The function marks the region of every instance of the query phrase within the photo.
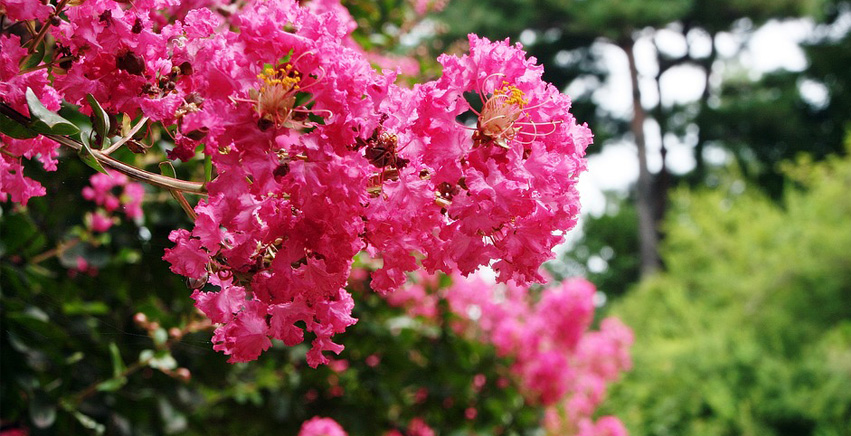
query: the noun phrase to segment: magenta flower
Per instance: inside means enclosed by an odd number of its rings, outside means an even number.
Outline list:
[[[315,417],[302,424],[302,426],[297,436],[347,436],[347,434],[337,422],[330,418]]]
[[[89,0],[63,9],[63,18],[49,27],[57,57],[49,78],[44,67],[21,75],[17,67],[27,51],[16,37],[0,37],[0,89],[5,103],[25,113],[24,90],[30,86],[50,110],[57,110],[62,100],[89,114],[92,110],[85,97],[91,93],[107,112],[162,123],[173,142],[168,157],[187,161],[203,155],[211,160],[216,177],[204,186],[207,196],[196,203],[193,228],[174,230],[169,237],[174,244],[163,256],[175,273],[219,289],[194,290],[195,305],[217,324],[213,345],[235,362],[256,359],[276,338],[291,346],[303,342],[305,330],[316,336],[306,358],[311,367],[329,362],[327,352],[338,353],[344,348],[332,339],[354,323],[352,298],[345,289],[355,256],[364,251],[382,264],[371,276],[371,287],[384,295],[404,286],[408,273],[419,269],[466,275],[491,264],[511,290],[544,279],[537,270],[576,222],[579,206],[576,184],[592,134],[570,114],[570,99],[541,79],[543,70],[516,45],[469,36],[470,53],[461,57],[441,56],[442,77],[410,89],[395,85],[396,71],[377,72],[350,36],[357,24],[337,0],[317,0],[303,7],[295,0],[230,2],[223,0],[136,0],[130,5],[112,0]],[[44,139],[4,140],[0,164],[0,198],[23,203],[45,189],[22,174],[21,158],[38,158],[46,169],[55,169],[56,143]],[[97,176],[83,194],[101,208],[90,220],[94,229],[106,230],[119,209],[130,219],[141,220],[142,188],[118,176]],[[517,353],[523,331],[521,318],[509,316],[510,322],[482,319],[506,332],[496,347],[503,353]],[[9,18],[45,20],[51,9],[32,2],[4,2]],[[428,296],[411,287],[398,297],[398,304],[421,303],[420,315],[433,316]],[[547,346],[577,347],[582,329],[572,323]],[[524,368],[543,381],[552,376],[544,368]],[[420,11],[445,3],[414,3]],[[561,314],[539,314],[544,321]],[[455,120],[466,115],[469,126]],[[524,346],[539,346],[539,338]],[[577,320],[586,315],[577,307]]]

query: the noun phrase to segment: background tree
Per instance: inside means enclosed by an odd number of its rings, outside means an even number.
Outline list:
[[[763,118],[762,114],[751,112],[744,116],[742,106],[731,101],[730,105],[740,111],[726,118],[711,115],[713,102],[729,94],[713,83],[727,83],[721,75],[725,65],[736,64],[738,54],[729,59],[720,57],[717,48],[718,35],[735,29],[745,41],[763,23],[773,19],[800,17],[820,17],[838,9],[836,5],[817,0],[744,2],[740,1],[707,2],[670,0],[647,2],[617,0],[592,2],[570,1],[497,1],[478,10],[474,3],[461,0],[450,4],[443,16],[450,24],[445,39],[453,39],[468,31],[478,31],[495,38],[511,37],[516,40],[525,31],[528,49],[540,59],[557,66],[548,70],[550,80],[565,86],[578,79],[588,84],[583,87],[591,91],[573,97],[579,107],[593,100],[593,89],[608,73],[600,58],[600,44],[618,47],[627,58],[632,89],[632,113],[626,120],[608,112],[598,104],[596,110],[578,111],[595,129],[598,144],[603,146],[615,139],[629,138],[638,148],[639,175],[634,197],[638,220],[640,269],[644,275],[659,268],[656,246],[658,235],[657,222],[664,216],[668,188],[676,182],[666,166],[667,142],[673,140],[692,144],[696,166],[690,174],[681,175],[694,185],[704,183],[710,175],[704,156],[707,142],[729,150],[738,156],[743,154],[775,155],[776,144],[767,140],[743,141],[723,137],[731,119],[746,123]],[[665,105],[661,97],[670,92],[662,86],[662,78],[673,69],[686,65],[697,67],[703,72],[703,91],[700,101],[686,105]],[[644,130],[654,123],[660,131],[661,170],[653,176],[647,167],[648,151]],[[642,73],[636,64],[635,47],[638,42],[648,42],[654,47],[655,71]],[[678,33],[685,44],[685,50],[671,54],[658,44],[658,37],[663,30],[669,35]],[[831,151],[841,150],[841,127],[833,130]],[[653,81],[656,95],[642,96],[640,82]],[[708,43],[708,53],[693,49],[692,43]],[[765,167],[772,168],[774,164],[794,154],[779,155]],[[765,174],[748,173],[755,182],[765,182]],[[750,98],[750,93],[738,96]],[[814,149],[818,156],[825,155]]]
[[[637,332],[635,369],[618,385],[608,406],[624,414],[627,427],[635,434],[846,435],[851,427],[851,396],[845,388],[851,381],[848,365],[851,348],[851,259],[847,249],[851,236],[846,224],[851,217],[851,203],[846,191],[851,179],[851,159],[834,157],[816,165],[808,158],[784,167],[787,175],[797,183],[785,191],[780,205],[756,188],[747,188],[735,170],[725,176],[719,188],[677,191],[665,225],[667,235],[662,252],[668,271],[650,279],[615,304],[611,311],[623,317]]]

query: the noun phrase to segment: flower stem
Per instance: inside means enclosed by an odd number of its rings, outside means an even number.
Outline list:
[[[44,252],[31,258],[29,263],[33,265],[38,264],[44,261],[53,257],[59,256],[65,251],[75,246],[80,242],[80,238],[74,238],[66,243],[58,245],[58,246],[50,250]]]
[[[41,28],[39,32],[33,40],[29,42],[30,45],[28,49],[28,53],[32,53],[37,49],[39,44],[43,41],[51,25],[51,18],[58,17],[64,8],[68,0],[61,0],[57,5],[55,11],[51,14],[50,18],[43,23]]]
[[[92,150],[92,155],[103,165],[126,175],[136,180],[155,186],[171,190],[200,195],[206,195],[206,188],[203,183],[187,181],[166,176],[146,171],[113,158],[99,150]],[[29,119],[5,103],[0,102],[0,113],[28,128],[30,124]],[[43,136],[59,143],[76,151],[80,150],[83,144],[66,136],[51,134],[43,134]]]
[[[149,119],[148,117],[143,117],[126,135],[106,149],[102,151],[102,154],[106,155],[110,154],[119,148],[134,136]]]

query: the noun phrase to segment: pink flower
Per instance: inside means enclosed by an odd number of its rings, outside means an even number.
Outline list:
[[[97,211],[90,215],[91,219],[91,227],[92,231],[100,233],[105,232],[109,230],[113,224],[113,222],[111,218],[105,215],[101,211]]]
[[[111,171],[107,174],[95,173],[90,178],[90,186],[83,187],[82,194],[85,199],[90,200],[103,207],[108,214],[121,209],[128,218],[140,220],[143,216],[141,205],[144,197],[144,187],[138,183],[132,182],[123,174]]]
[[[529,403],[546,406],[544,425],[554,434],[620,434],[617,419],[600,420],[599,427],[590,419],[605,396],[606,386],[631,367],[629,348],[634,340],[631,330],[615,318],[604,319],[598,331],[589,330],[593,315],[594,285],[582,279],[568,280],[557,286],[544,288],[535,299],[526,289],[513,284],[493,285],[478,277],[465,278],[455,275],[452,285],[436,294],[432,291],[429,295],[446,298],[450,311],[461,320],[456,325],[458,331],[495,346],[498,355],[509,358],[512,362],[510,369],[514,382]],[[407,312],[416,313],[419,305],[431,306],[422,296],[403,301]],[[473,390],[480,390],[487,381],[484,377],[476,376],[473,381]],[[508,381],[503,378],[496,383],[502,388],[507,387]],[[430,283],[434,278],[420,278],[419,283]]]
[[[330,418],[315,417],[302,424],[302,426],[298,436],[347,436],[347,434],[337,422]]]
[[[488,264],[496,270],[516,307],[502,307],[496,301],[475,302],[477,285],[470,284],[451,305],[480,313],[482,326],[501,355],[542,355],[558,347],[574,352],[590,313],[579,294],[546,296],[552,304],[570,307],[570,311],[536,309],[523,300],[521,285],[544,280],[537,270],[578,217],[577,175],[585,169],[584,153],[592,134],[570,114],[570,99],[542,80],[543,69],[517,45],[470,36],[470,53],[460,57],[441,55],[442,77],[407,90],[394,84],[398,71],[376,71],[350,36],[357,23],[338,0],[316,0],[303,6],[295,0],[230,2],[223,0],[134,0],[132,8],[112,0],[89,0],[63,10],[63,19],[49,29],[60,67],[21,74],[17,67],[27,53],[17,37],[0,36],[0,96],[13,107],[25,112],[24,89],[30,87],[50,110],[57,110],[63,100],[90,115],[89,93],[111,114],[143,115],[167,127],[174,146],[167,151],[171,159],[190,160],[202,154],[211,160],[216,177],[205,185],[208,195],[196,204],[193,228],[173,231],[164,257],[173,272],[220,289],[193,293],[197,307],[218,324],[213,347],[229,355],[232,362],[256,359],[276,338],[291,346],[304,342],[305,330],[315,335],[306,359],[310,366],[328,363],[330,354],[344,350],[333,338],[357,321],[352,316],[353,300],[345,289],[356,254],[364,251],[382,264],[370,277],[372,288],[385,295],[403,287],[410,272],[420,269],[467,275]],[[45,189],[22,174],[21,158],[39,159],[47,170],[55,169],[56,143],[45,139],[3,140],[0,198],[24,203]],[[130,219],[141,220],[144,190],[121,174],[94,175],[82,195],[100,208],[91,220],[94,229],[104,231],[120,211]],[[437,298],[420,285],[402,289],[392,301],[427,319],[437,315]],[[50,6],[10,0],[3,5],[12,19],[46,19]],[[541,367],[520,362],[517,373],[529,373],[542,386],[555,375]],[[418,13],[443,8],[444,1],[411,1]],[[546,325],[557,325],[561,334],[543,334]],[[472,92],[480,100],[471,104],[464,97]],[[559,396],[565,385],[559,382],[552,396]],[[469,117],[468,127],[455,119]]]
[[[266,321],[266,307],[258,301],[247,301],[240,312],[229,322],[217,328],[212,339],[214,344],[213,349],[230,356],[229,363],[252,361],[257,359],[261,353],[271,346],[271,342],[268,337],[268,325]]]
[[[4,0],[2,5],[0,5],[0,14],[5,14],[9,20],[16,21],[20,21],[36,19],[44,21],[53,10],[51,6],[46,5],[39,1],[25,0]]]
[[[434,430],[427,425],[423,419],[419,418],[413,418],[409,424],[407,432],[408,436],[436,436]]]
[[[20,160],[9,157],[4,154],[0,154],[0,198],[4,201],[10,198],[12,202],[19,203],[26,205],[29,199],[32,197],[45,195],[46,191],[44,187],[37,182],[23,175],[23,167],[20,162]]]

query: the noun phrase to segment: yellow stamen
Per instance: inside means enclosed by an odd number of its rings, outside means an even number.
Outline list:
[[[524,99],[525,93],[515,86],[511,85],[507,82],[503,81],[502,88],[497,89],[493,92],[495,96],[507,96],[503,103],[506,105],[516,105],[521,108],[528,104],[528,100]]]

